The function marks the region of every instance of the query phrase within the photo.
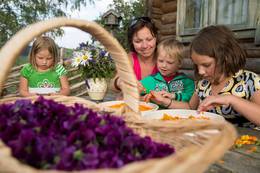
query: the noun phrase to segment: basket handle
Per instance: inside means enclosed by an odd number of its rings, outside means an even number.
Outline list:
[[[8,75],[10,70],[14,63],[16,58],[17,58],[25,47],[37,36],[41,35],[41,34],[53,29],[65,26],[74,27],[86,32],[90,34],[103,44],[111,55],[116,65],[117,71],[119,76],[124,82],[122,87],[123,97],[126,104],[135,112],[139,112],[139,95],[137,87],[137,80],[134,74],[133,69],[125,51],[116,39],[108,32],[101,26],[94,22],[90,22],[85,20],[71,19],[63,17],[59,17],[44,21],[39,22],[28,26],[17,33],[3,46],[0,52],[0,61],[1,59],[0,68],[0,92],[1,92],[5,81]]]

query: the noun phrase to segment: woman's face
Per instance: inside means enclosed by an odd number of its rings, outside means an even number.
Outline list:
[[[197,67],[199,75],[201,75],[202,78],[207,80],[211,82],[214,82],[215,76],[216,76],[215,71],[216,63],[215,59],[211,57],[206,55],[202,55],[198,54],[194,51],[192,51],[191,57],[193,62]]]
[[[48,70],[52,66],[54,62],[54,58],[53,58],[48,49],[43,49],[41,50],[35,54],[36,62],[37,69],[43,71]]]
[[[137,31],[133,36],[133,44],[136,51],[140,56],[144,57],[148,57],[153,56],[154,53],[156,48],[156,39],[152,34],[150,30],[146,27],[145,27]]]
[[[181,65],[176,57],[172,57],[168,56],[164,49],[163,48],[159,48],[158,51],[157,61],[157,65],[159,72],[163,75],[161,76],[166,76],[168,77],[174,75],[179,69]]]

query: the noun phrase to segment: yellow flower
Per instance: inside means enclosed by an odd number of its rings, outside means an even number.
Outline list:
[[[88,61],[92,59],[91,57],[91,53],[89,51],[85,51],[82,56],[81,59],[81,61],[82,59],[81,64],[85,66],[86,65],[88,64]]]
[[[79,56],[78,56],[74,58],[73,58],[72,62],[72,66],[77,67],[78,67],[82,60],[83,59]]]

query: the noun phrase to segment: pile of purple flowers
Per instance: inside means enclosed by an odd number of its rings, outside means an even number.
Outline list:
[[[160,158],[172,154],[175,150],[167,144],[161,144],[152,141],[150,137],[141,137],[133,132],[133,130],[127,127],[122,119],[108,114],[103,114],[97,113],[79,104],[72,106],[66,106],[52,100],[48,100],[40,96],[33,104],[30,100],[19,100],[12,104],[4,104],[0,105],[0,139],[11,148],[13,155],[21,161],[34,167],[42,169],[54,169],[71,171],[72,170],[78,170],[104,168],[117,168],[134,161],[142,160],[152,158]]]

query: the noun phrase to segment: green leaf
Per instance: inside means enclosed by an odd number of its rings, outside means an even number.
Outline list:
[[[73,154],[73,159],[76,160],[80,160],[84,157],[84,153],[79,149],[80,150],[76,150]]]

